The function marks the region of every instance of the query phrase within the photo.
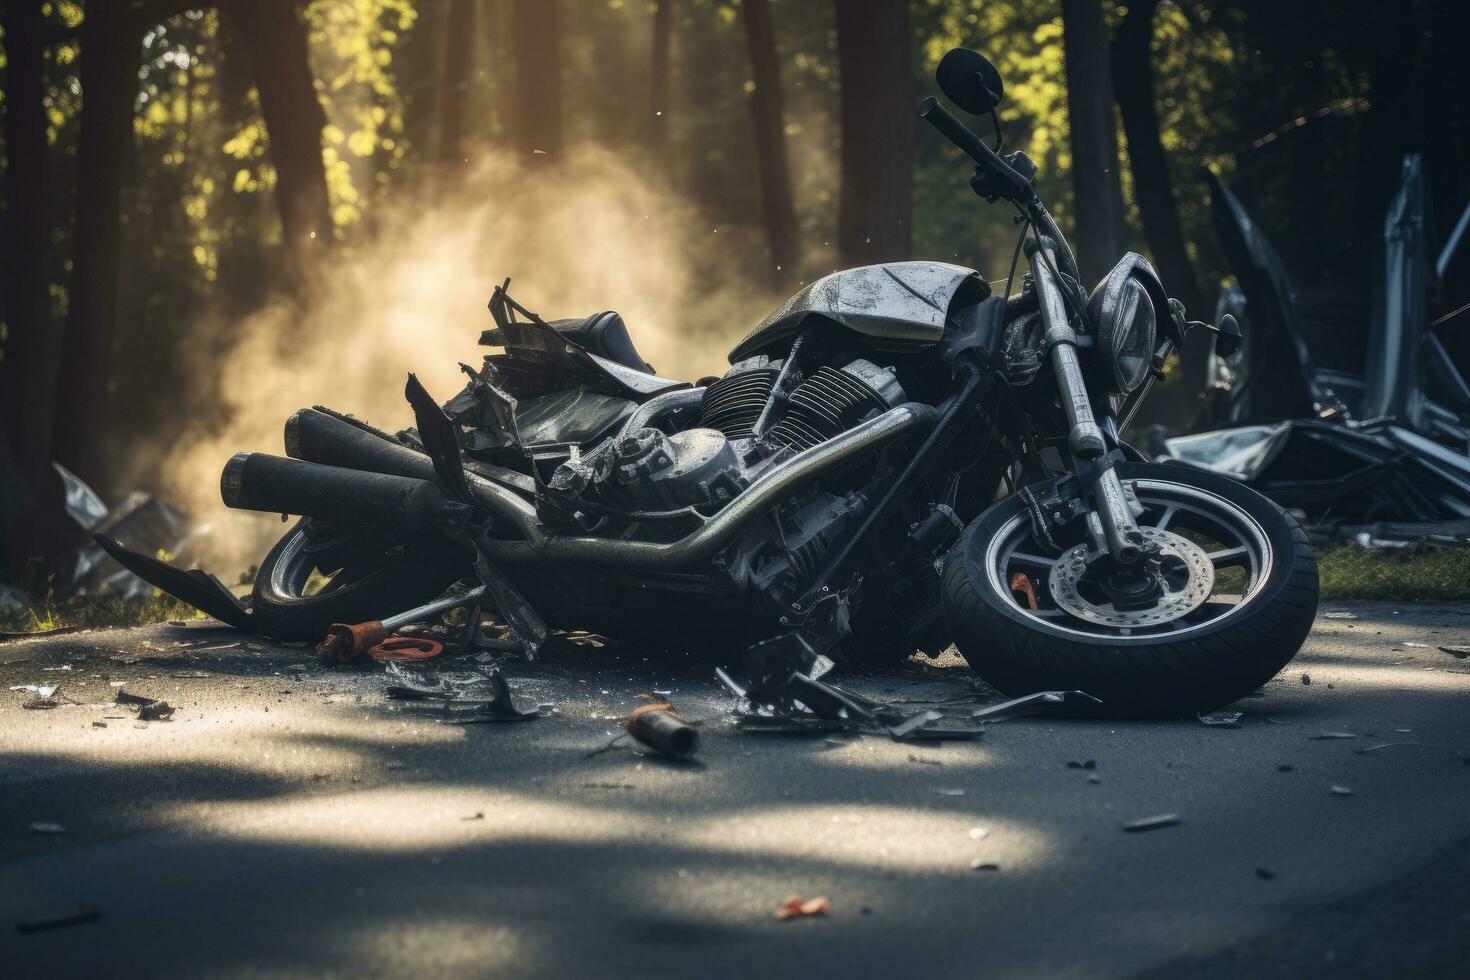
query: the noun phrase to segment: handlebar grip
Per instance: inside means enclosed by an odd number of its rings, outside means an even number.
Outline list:
[[[979,166],[994,175],[1008,192],[1002,196],[1021,202],[1029,200],[1035,195],[1031,182],[1011,167],[960,120],[942,106],[931,96],[924,99],[920,104],[918,114],[932,125],[943,135],[964,152]]]

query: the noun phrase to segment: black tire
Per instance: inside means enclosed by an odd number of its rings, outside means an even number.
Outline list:
[[[1221,498],[1249,516],[1270,546],[1269,560],[1249,596],[1227,615],[1167,635],[1103,635],[1070,629],[1065,615],[1055,625],[1026,612],[1009,592],[1001,595],[984,565],[994,557],[989,543],[1026,510],[1018,495],[1003,500],[971,523],[946,560],[942,589],[946,617],[958,648],[974,672],[1006,695],[1019,696],[1042,690],[1082,690],[1103,701],[1096,714],[1112,717],[1175,717],[1214,710],[1253,692],[1283,668],[1301,647],[1311,627],[1319,598],[1315,556],[1306,535],[1291,517],[1266,498],[1235,481],[1214,474],[1175,465],[1124,462],[1117,467],[1120,478],[1188,488]]]
[[[320,564],[306,551],[307,535],[304,521],[296,524],[280,539],[261,564],[256,577],[251,602],[252,614],[261,632],[279,640],[321,641],[331,624],[380,620],[430,601],[471,570],[465,551],[437,537],[380,553],[357,575],[351,562],[334,578],[334,585],[310,596],[301,593],[312,570]],[[338,553],[353,551],[353,536],[347,536],[333,549]],[[369,542],[361,541],[366,551],[375,551]]]

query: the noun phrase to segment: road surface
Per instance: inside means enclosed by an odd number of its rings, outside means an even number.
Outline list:
[[[29,693],[0,691],[0,960],[7,975],[309,975],[813,977],[1460,975],[1470,943],[1470,663],[1436,648],[1470,642],[1470,606],[1345,604],[1327,606],[1304,650],[1284,673],[1239,705],[1238,728],[1187,721],[1125,724],[1030,718],[993,725],[977,742],[915,745],[873,736],[761,737],[732,730],[729,700],[695,652],[676,665],[585,644],[510,669],[517,700],[547,713],[524,724],[444,725],[423,708],[388,704],[381,670],[324,671],[308,650],[193,625],[99,631],[0,643],[3,686],[61,683],[59,708],[24,710]],[[658,691],[705,725],[699,763],[676,766],[623,744],[598,754],[641,694]],[[966,695],[964,670],[911,663],[892,673],[851,679],[852,688],[880,699],[930,699]],[[169,700],[174,719],[144,723],[113,703],[118,690]],[[778,922],[771,912],[788,896],[828,898],[826,915]],[[32,934],[17,929],[87,909],[94,919]],[[1176,825],[1133,834],[1123,824],[1166,813]]]

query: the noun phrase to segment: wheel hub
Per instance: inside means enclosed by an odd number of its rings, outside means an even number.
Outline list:
[[[1063,553],[1052,566],[1049,576],[1050,595],[1059,607],[1077,618],[1114,627],[1145,627],[1171,622],[1198,608],[1209,597],[1214,585],[1214,567],[1203,549],[1188,540],[1166,530],[1144,527],[1139,529],[1155,551],[1149,569],[1124,575],[1113,569],[1096,582],[1090,574],[1094,561],[1107,559],[1093,555],[1089,544],[1080,544]]]

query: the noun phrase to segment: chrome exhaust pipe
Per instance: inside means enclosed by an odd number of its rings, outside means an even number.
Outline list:
[[[762,476],[701,527],[675,542],[663,543],[549,535],[542,529],[533,506],[513,492],[485,481],[474,489],[481,503],[515,527],[526,540],[520,541],[481,540],[494,560],[513,563],[580,562],[657,570],[685,566],[707,559],[731,541],[753,519],[763,514],[778,501],[833,469],[904,435],[933,427],[939,414],[932,406],[910,402],[894,408],[812,448],[803,451]]]

